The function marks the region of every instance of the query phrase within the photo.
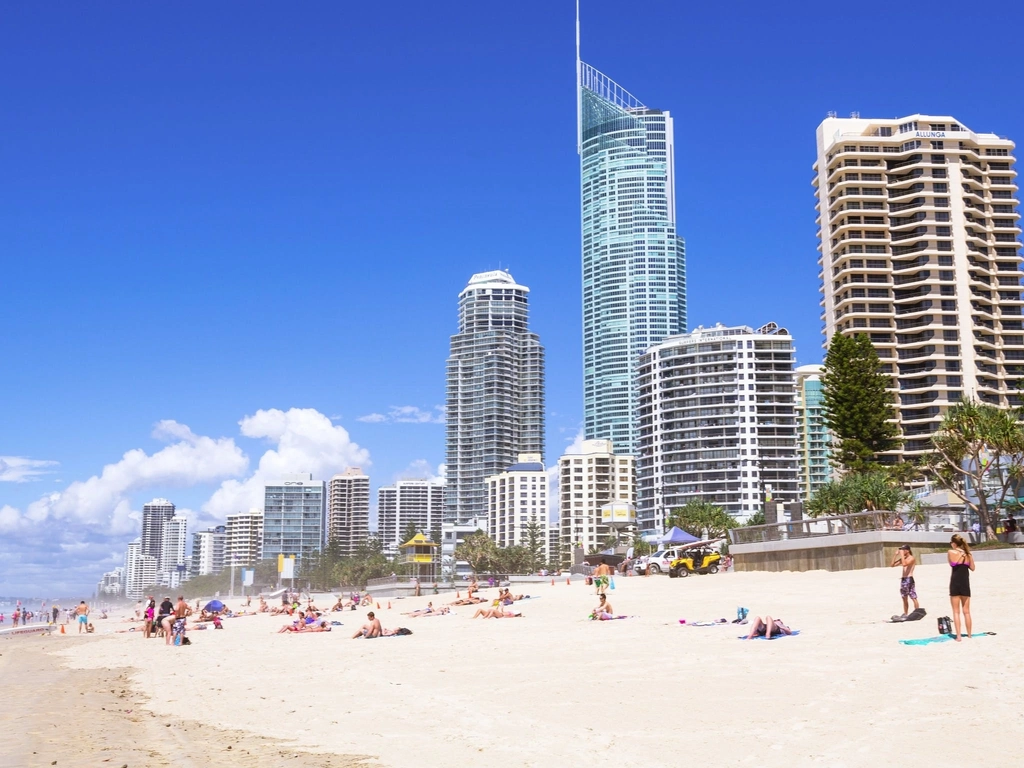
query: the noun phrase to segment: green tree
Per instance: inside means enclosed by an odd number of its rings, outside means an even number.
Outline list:
[[[723,538],[728,530],[736,526],[736,520],[721,508],[706,500],[698,498],[690,498],[683,507],[673,509],[666,523],[667,527],[675,526],[699,538],[703,538],[705,531],[708,538]]]
[[[414,521],[408,521],[405,526],[403,533],[402,543],[406,543],[413,538],[421,531]]]
[[[538,570],[544,562],[544,550],[546,542],[546,532],[544,526],[535,521],[530,521],[525,525],[524,533],[525,547],[529,554],[529,559],[528,570],[531,572]]]
[[[766,517],[763,510],[758,510],[751,515],[744,524],[746,526],[766,525]]]
[[[508,547],[496,548],[495,567],[503,573],[512,574],[520,574],[531,572],[531,554],[527,547],[514,545]]]
[[[865,333],[850,337],[837,332],[833,336],[825,361],[822,379],[824,420],[834,436],[832,462],[845,471],[862,472],[877,464],[879,455],[897,448],[900,442],[892,395],[888,392],[889,378],[881,373],[878,355]]]
[[[882,510],[901,511],[914,501],[912,494],[904,488],[898,474],[885,469],[877,469],[871,472],[848,474],[838,480],[829,481],[820,487],[807,505],[807,510],[810,517],[851,514],[867,510]]]
[[[989,539],[995,539],[995,528],[999,512],[1008,502],[1015,504],[1019,486],[1024,476],[1024,428],[1019,410],[1006,410],[973,401],[962,401],[948,410],[938,430],[932,437],[934,452],[925,457],[924,464],[927,472],[940,486],[956,495],[976,514]]]
[[[496,566],[497,558],[497,547],[487,534],[479,530],[463,538],[463,543],[457,546],[454,559],[468,562],[475,573],[484,572]]]

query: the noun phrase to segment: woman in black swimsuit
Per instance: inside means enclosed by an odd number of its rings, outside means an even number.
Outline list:
[[[947,558],[951,567],[950,590],[950,598],[955,629],[955,640],[960,643],[961,637],[961,612],[965,623],[966,637],[970,638],[972,630],[972,621],[970,611],[970,572],[975,570],[975,563],[968,544],[960,535],[952,535]]]

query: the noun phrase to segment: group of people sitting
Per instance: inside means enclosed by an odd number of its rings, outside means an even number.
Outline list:
[[[280,633],[331,632],[331,626],[328,621],[320,618],[320,614],[312,611],[307,614],[305,611],[299,610],[294,621],[281,627],[277,632]]]
[[[372,604],[372,597],[368,592],[364,595],[357,591],[353,591],[347,600],[341,596],[338,597],[336,602],[330,610],[333,612],[340,612],[346,610],[355,610],[360,606],[367,606]]]

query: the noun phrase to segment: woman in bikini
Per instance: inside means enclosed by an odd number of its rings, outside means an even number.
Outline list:
[[[950,588],[950,599],[955,631],[955,638],[956,642],[961,642],[961,614],[965,625],[967,639],[971,637],[972,625],[970,610],[971,591],[970,586],[970,572],[975,570],[975,563],[968,544],[964,538],[959,535],[953,535],[950,544],[950,549],[947,554],[948,563],[951,567]]]

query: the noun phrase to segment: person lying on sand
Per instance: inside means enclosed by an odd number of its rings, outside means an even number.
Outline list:
[[[473,597],[469,597],[461,599],[452,602],[448,605],[458,606],[473,605],[486,602],[483,598]]]
[[[523,600],[526,596],[522,594],[513,596],[508,588],[504,588],[498,598],[501,603],[508,605],[515,601]]]
[[[375,616],[374,612],[370,611],[367,615],[368,621],[357,633],[353,635],[352,639],[365,638],[371,639],[379,637],[383,635],[383,630],[379,620]]]
[[[409,614],[411,618],[420,618],[433,617],[445,615],[450,613],[450,608],[446,607],[443,607],[439,609],[434,609],[428,613],[427,612],[421,613],[415,613]]]
[[[792,630],[780,619],[774,619],[770,616],[766,615],[763,621],[760,617],[755,617],[750,632],[746,639],[751,639],[755,637],[764,637],[768,639],[775,636],[792,634]]]
[[[432,602],[428,602],[427,608],[425,608],[403,613],[405,615],[413,617],[417,617],[432,614],[437,610],[433,608]]]
[[[329,632],[333,630],[327,621],[321,621],[320,623],[313,625],[307,625],[301,630],[301,634],[305,634],[319,632]]]
[[[518,611],[507,611],[500,608],[479,608],[472,618],[482,617],[485,618],[505,618],[522,617],[522,613]]]

